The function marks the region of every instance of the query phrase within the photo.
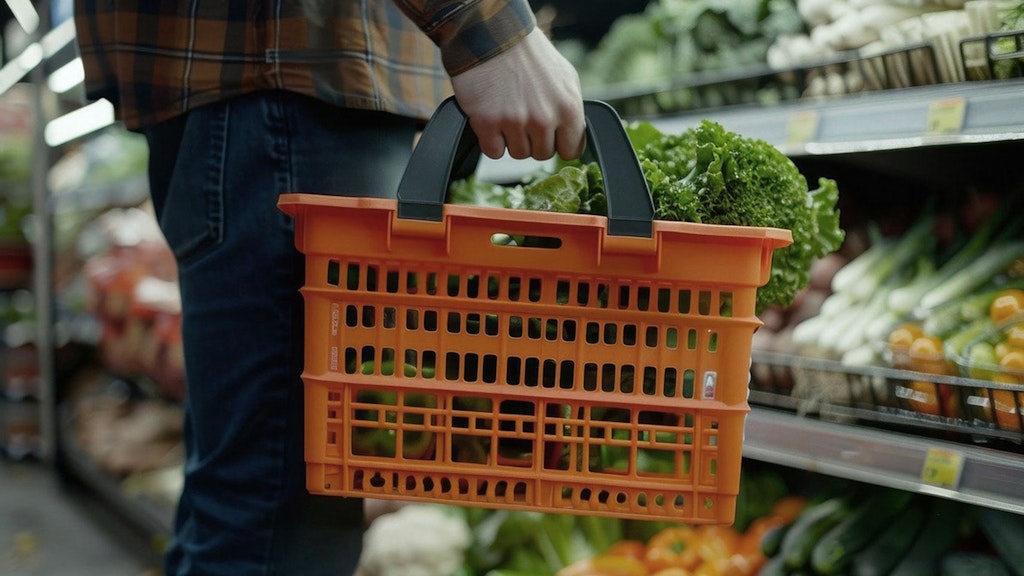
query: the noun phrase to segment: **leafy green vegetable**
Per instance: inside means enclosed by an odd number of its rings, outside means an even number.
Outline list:
[[[839,226],[838,187],[835,180],[820,178],[817,187],[809,190],[806,180],[794,163],[778,149],[766,141],[745,137],[707,119],[697,126],[676,135],[658,133],[657,129],[645,122],[626,127],[649,185],[657,219],[715,224],[781,228],[791,230],[794,244],[775,252],[770,281],[758,291],[758,311],[770,305],[788,305],[809,280],[810,266],[814,259],[827,255],[840,247],[846,235]]]
[[[768,142],[743,136],[707,119],[696,126],[677,134],[665,134],[646,121],[625,127],[647,181],[655,209],[655,219],[712,224],[779,228],[791,231],[794,244],[774,252],[770,280],[757,292],[757,312],[774,305],[786,306],[809,281],[811,262],[838,249],[846,236],[839,222],[838,187],[834,180],[820,177],[817,187],[810,190],[806,179],[788,157]],[[452,183],[449,202],[492,206],[607,215],[607,203],[600,169],[596,164],[577,161],[558,163],[556,174],[542,172],[531,177],[526,184],[504,187],[468,179]]]
[[[584,209],[588,212],[606,205],[603,199],[600,170],[585,166],[570,166],[566,165],[553,174],[539,172],[523,184],[508,187],[480,181],[474,176],[453,182],[449,188],[447,202],[458,204],[567,213],[577,213]]]
[[[478,574],[497,574],[504,570],[514,573],[528,573],[537,576],[551,576],[564,567],[578,560],[595,556],[623,537],[623,524],[621,520],[610,518],[586,518],[574,515],[541,513],[533,511],[500,509],[487,512],[484,518],[471,524],[473,536],[467,555],[467,563],[472,572]]]

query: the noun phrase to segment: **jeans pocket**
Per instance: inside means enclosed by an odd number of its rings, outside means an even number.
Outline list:
[[[195,167],[190,170],[176,169],[168,185],[162,206],[158,207],[160,227],[179,264],[185,264],[202,256],[217,246],[223,240],[224,198],[224,182],[229,106],[226,102],[199,108],[190,112],[181,139],[176,160],[177,165]]]

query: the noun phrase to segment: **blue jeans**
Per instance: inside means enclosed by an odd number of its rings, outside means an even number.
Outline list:
[[[361,550],[363,521],[362,500],[309,495],[305,490],[302,417],[303,313],[299,288],[303,282],[304,260],[294,247],[292,221],[275,206],[281,193],[292,192],[393,197],[412,148],[415,121],[382,113],[339,109],[302,96],[274,91],[209,105],[148,130],[151,193],[162,230],[177,259],[182,299],[187,391],[184,408],[186,460],[184,489],[176,513],[173,541],[165,557],[165,576],[200,575],[237,576],[254,575],[351,576]]]

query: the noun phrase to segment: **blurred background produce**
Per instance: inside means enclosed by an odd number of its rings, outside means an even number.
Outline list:
[[[837,104],[872,135],[892,117],[878,112],[922,99],[964,99],[965,132],[937,135],[904,129],[915,108],[893,124],[893,140],[815,142],[813,131],[805,139],[773,138],[812,184],[822,177],[838,181],[843,245],[809,263],[807,283],[790,304],[764,308],[755,340],[750,400],[756,414],[780,414],[798,421],[837,423],[857,449],[842,453],[856,481],[798,470],[806,464],[762,451],[785,444],[786,438],[753,438],[754,457],[745,459],[737,523],[725,529],[442,507],[381,523],[379,534],[407,534],[404,562],[368,561],[367,572],[404,574],[455,561],[464,576],[679,574],[1021,574],[1021,516],[994,508],[1020,509],[1016,494],[978,495],[978,462],[1010,463],[995,487],[1016,482],[1024,447],[1024,276],[1020,243],[1024,241],[1017,100],[1003,100],[1002,84],[1019,88],[1024,1],[995,0],[535,0],[539,20],[579,70],[588,96],[607,100],[629,119],[669,121],[688,115],[743,119],[747,128],[763,127],[750,119]],[[60,473],[92,487],[159,551],[181,481],[179,399],[183,389],[172,262],[157,236],[146,199],[145,148],[139,137],[113,126],[68,143],[49,147],[34,130],[34,112],[48,119],[77,108],[76,93],[31,95],[28,76],[0,97],[0,370],[0,446],[11,461],[42,456],[40,381],[33,243],[52,216],[57,418]],[[967,462],[966,485],[939,488],[950,500],[932,497],[933,485],[902,494],[885,487],[896,467],[897,483],[907,483],[907,471],[853,440],[872,431],[893,432],[890,448],[919,468],[919,443],[962,450]],[[33,214],[32,181],[44,179],[50,214]],[[29,42],[4,32],[4,65]],[[47,170],[32,169],[42,149]],[[894,511],[869,518],[856,510]],[[830,462],[813,462],[805,467],[826,469]],[[54,69],[61,54],[48,54]]]

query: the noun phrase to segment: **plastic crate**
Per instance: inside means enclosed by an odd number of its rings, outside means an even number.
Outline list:
[[[474,141],[461,110],[449,99],[428,124],[400,185],[397,200],[294,194],[281,196],[280,207],[295,218],[296,244],[308,261],[303,292],[306,307],[305,402],[307,489],[318,494],[440,502],[469,506],[725,524],[733,521],[739,483],[752,335],[760,323],[754,313],[756,288],[768,281],[772,251],[790,243],[788,230],[655,221],[649,192],[618,115],[606,103],[587,101],[588,149],[603,169],[610,217],[444,205],[449,178]],[[494,241],[502,235],[531,239],[516,246]]]

